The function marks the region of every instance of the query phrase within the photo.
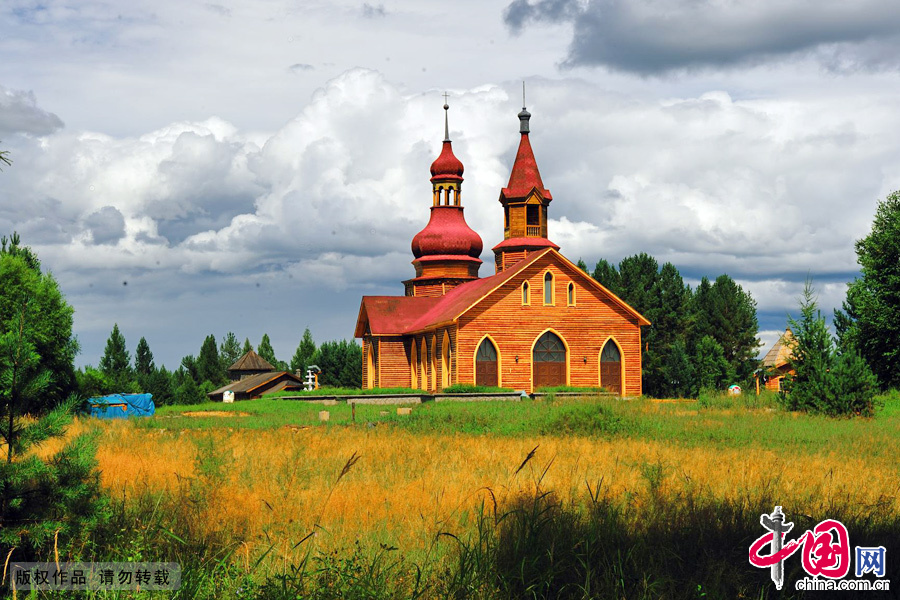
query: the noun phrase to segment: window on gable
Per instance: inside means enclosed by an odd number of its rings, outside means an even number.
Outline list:
[[[522,304],[527,306],[530,302],[529,295],[529,285],[527,281],[522,283]]]
[[[544,305],[553,305],[553,277],[552,273],[548,271],[544,277]]]
[[[567,287],[567,303],[570,307],[575,305],[575,290],[574,285],[571,281]]]

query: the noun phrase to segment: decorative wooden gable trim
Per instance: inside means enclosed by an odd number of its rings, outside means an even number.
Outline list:
[[[651,324],[646,318],[616,295],[602,285],[553,248],[547,248],[528,257],[515,266],[516,272],[510,277],[500,281],[448,322],[456,322],[465,314],[499,289],[504,284],[515,279],[527,267],[537,262],[544,257],[556,262],[558,267],[563,267],[567,269],[573,281],[577,280],[587,287],[593,287],[609,297],[612,303],[619,306],[635,319],[638,326],[647,326]],[[540,302],[543,302],[543,290],[541,290]],[[547,268],[542,268],[541,273],[545,272]]]

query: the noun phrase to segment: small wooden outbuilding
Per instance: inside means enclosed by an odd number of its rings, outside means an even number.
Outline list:
[[[782,387],[782,380],[786,375],[795,373],[790,366],[790,361],[792,356],[791,351],[793,336],[792,332],[790,328],[786,328],[784,333],[767,353],[763,361],[763,375],[766,389],[772,391],[781,391]]]
[[[234,400],[247,400],[259,398],[264,395],[271,394],[282,390],[289,386],[302,386],[302,379],[288,372],[271,370],[271,371],[248,376],[213,391],[208,394],[209,399],[213,401],[222,401],[226,391],[234,392]]]

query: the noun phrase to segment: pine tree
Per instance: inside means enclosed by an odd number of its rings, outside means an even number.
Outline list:
[[[662,371],[667,396],[679,398],[686,398],[691,396],[694,386],[694,369],[684,345],[679,339],[672,346],[666,356],[666,361],[663,366]]]
[[[271,344],[268,334],[263,334],[261,341],[258,346],[257,352],[259,356],[268,362],[274,367],[278,368],[278,361],[275,355],[274,350]]]
[[[121,333],[116,322],[107,342],[104,353],[99,365],[100,369],[117,388],[116,392],[126,392],[130,391],[132,379],[131,363],[130,354],[127,350],[125,339]]]
[[[736,379],[740,382],[747,383],[758,364],[756,357],[759,345],[757,337],[758,325],[755,300],[727,275],[723,273],[712,284],[704,277],[695,291],[692,301],[694,339],[698,340],[707,334],[719,343]]]
[[[59,289],[57,282],[50,273],[42,273],[40,261],[31,249],[22,245],[18,235],[14,233],[11,239],[0,238],[0,331],[0,335],[13,330],[18,320],[17,308],[23,298],[28,298],[25,322],[25,337],[33,343],[43,366],[50,374],[51,379],[45,393],[30,399],[33,404],[26,411],[36,414],[46,411],[65,399],[74,392],[77,386],[74,365],[74,359],[79,349],[76,338],[72,334],[73,310]]]
[[[800,303],[800,320],[788,319],[792,332],[790,366],[794,373],[785,377],[784,401],[787,408],[835,416],[872,415],[875,409],[876,378],[862,359],[852,350],[837,354],[823,316],[819,310],[811,282],[807,280]]]
[[[144,337],[141,337],[136,348],[135,357],[135,371],[139,376],[144,375],[149,375],[155,368],[153,356],[148,343]]]
[[[188,355],[182,358],[180,371],[181,371],[194,380],[194,382],[198,384],[203,381],[200,375],[196,358],[192,355]],[[179,386],[182,380],[179,377]]]
[[[354,339],[349,341],[343,339],[340,344],[340,362],[339,379],[341,387],[352,388],[360,388],[362,382],[361,378],[362,372],[362,350],[358,343]]]
[[[202,391],[200,387],[195,380],[189,373],[185,373],[182,378],[182,382],[175,392],[175,400],[178,404],[189,405],[199,404],[208,400]]]
[[[697,342],[694,354],[694,361],[695,393],[705,389],[712,390],[722,390],[734,377],[731,366],[725,358],[723,350],[715,339],[707,335],[702,338]]]
[[[869,235],[856,242],[857,259],[860,266],[861,276],[849,284],[842,311],[835,311],[835,328],[838,334],[841,349],[857,351],[876,374],[881,385],[885,387],[900,387],[900,289],[900,191],[894,191],[883,201],[879,202]]]
[[[615,267],[604,259],[600,259],[596,264],[591,276],[599,283],[615,294],[620,296],[620,280],[619,273]]]
[[[249,352],[253,350],[253,347],[249,340],[249,338],[245,338],[245,341],[242,348],[242,356]]]
[[[62,439],[78,400],[74,395],[38,418],[23,418],[26,408],[34,405],[34,399],[49,390],[52,376],[27,336],[26,318],[28,299],[19,299],[19,326],[0,335],[0,434],[6,447],[0,464],[0,553],[25,561],[46,560],[51,548],[62,548],[64,552],[77,543],[84,543],[93,528],[104,518],[104,503],[101,496],[94,448],[90,436],[77,435],[52,456],[42,458],[34,449],[51,438]]]
[[[205,338],[196,361],[198,383],[209,382],[217,386],[222,383],[227,379],[226,374],[219,356],[216,341],[214,335],[210,334]]]
[[[156,406],[162,406],[174,403],[174,393],[172,385],[172,377],[164,366],[152,371],[146,378],[143,385],[145,392],[152,394],[153,399]]]
[[[116,387],[109,380],[104,373],[88,365],[83,368],[76,371],[77,393],[83,398],[90,398],[114,393]]]
[[[332,341],[326,341],[321,344],[317,350],[313,358],[313,364],[316,364],[321,370],[318,381],[320,385],[336,387],[340,385],[341,360],[339,346],[338,342]]]
[[[225,336],[220,346],[219,354],[222,364],[224,372],[243,355],[241,348],[236,336],[233,332],[228,332]]]
[[[290,368],[292,372],[300,372],[301,377],[305,377],[308,366],[312,364],[312,359],[316,351],[316,346],[310,331],[307,327],[291,361]]]

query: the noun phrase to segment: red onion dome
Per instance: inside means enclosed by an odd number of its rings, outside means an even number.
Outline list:
[[[461,181],[464,170],[463,163],[454,155],[450,140],[444,140],[442,151],[438,158],[432,163],[431,167],[432,181],[439,179],[444,180],[448,179]]]
[[[430,220],[424,229],[413,238],[411,246],[414,255],[417,259],[426,256],[468,257],[479,258],[483,248],[483,242],[479,235],[467,225],[463,213],[463,208],[458,206],[433,206],[431,210]]]

